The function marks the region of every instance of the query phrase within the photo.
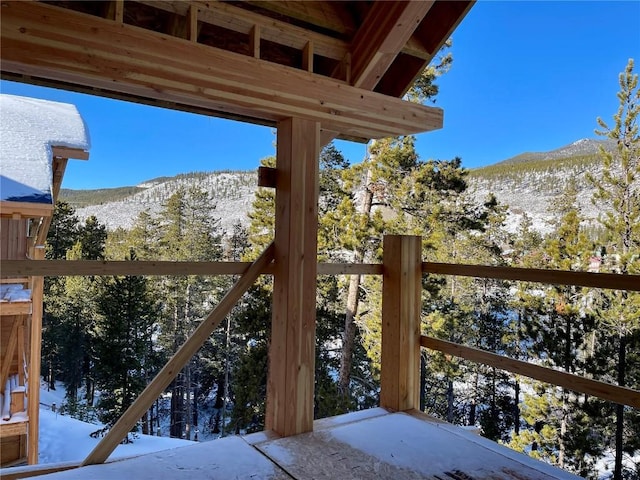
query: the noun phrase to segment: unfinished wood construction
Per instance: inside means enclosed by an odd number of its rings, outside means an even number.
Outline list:
[[[295,118],[278,124],[275,237],[276,255],[274,278],[272,334],[270,350],[266,422],[266,428],[285,436],[310,431],[313,425],[315,344],[315,318],[317,261],[318,157],[320,149],[320,124]]]
[[[40,357],[43,305],[43,277],[35,275],[13,275],[3,269],[6,261],[40,261],[44,259],[44,244],[53,213],[53,203],[59,192],[68,158],[89,158],[86,151],[64,146],[50,145],[51,158],[38,159],[27,146],[22,157],[3,148],[1,161],[3,174],[0,207],[0,260],[2,267],[0,282],[0,375],[2,415],[0,419],[0,466],[4,467],[24,463],[34,464],[38,462],[39,396],[40,382]],[[42,185],[37,181],[32,185],[17,182],[12,176],[16,161],[18,170],[35,166],[41,168],[45,172],[31,171],[27,178],[45,179],[43,195],[32,195]],[[13,137],[11,127],[13,110],[3,111],[3,120],[9,124],[3,126],[3,141],[10,143],[17,139],[19,144],[21,131]],[[12,104],[23,102],[27,105],[32,103],[30,99],[11,99]]]
[[[403,236],[391,235],[384,238],[383,249],[383,282],[381,376],[380,406],[397,411],[419,408],[420,352],[419,344],[421,317],[422,265],[421,236]]]
[[[38,424],[41,326],[42,316],[42,277],[5,277],[0,280],[0,383],[3,397],[2,414],[0,421],[0,466],[8,466],[25,462],[32,464],[37,463],[38,453]],[[43,222],[47,217],[33,217],[33,209],[29,208],[22,214],[14,205],[5,213],[5,205],[12,202],[3,202],[0,206],[0,238],[1,248],[0,261],[7,259],[43,259],[44,249],[35,242],[37,238],[30,229],[36,224]]]
[[[276,1],[242,2],[113,0],[102,2],[64,1],[30,2],[2,1],[1,68],[3,78],[255,123],[278,128],[277,163],[274,177],[277,201],[274,265],[260,267],[273,273],[275,286],[266,423],[281,435],[292,435],[313,429],[313,413],[318,175],[318,155],[322,145],[335,137],[360,141],[428,131],[443,127],[443,110],[407,102],[401,99],[473,5],[471,0],[336,2]],[[125,430],[119,427],[109,441],[87,459],[84,463],[102,462],[110,454],[112,440]],[[132,412],[121,423],[126,426],[138,412]],[[167,379],[154,381],[154,389]]]

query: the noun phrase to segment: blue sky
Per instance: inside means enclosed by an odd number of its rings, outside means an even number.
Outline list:
[[[453,35],[454,66],[440,81],[440,92],[436,104],[445,110],[444,130],[418,135],[417,147],[421,158],[449,159],[459,155],[468,169],[493,163],[527,151],[545,151],[560,147],[581,138],[593,138],[598,115],[609,123],[617,108],[618,75],[631,57],[636,60],[635,73],[640,72],[640,1],[500,1],[479,0]],[[0,86],[2,92],[76,104],[88,125],[92,142],[89,162],[75,161],[69,164],[63,183],[64,188],[104,188],[136,184],[155,177],[187,172],[226,169],[255,169],[263,157],[275,154],[273,129],[84,95],[3,81]],[[365,145],[339,141],[337,146],[350,161],[357,162],[365,158]]]

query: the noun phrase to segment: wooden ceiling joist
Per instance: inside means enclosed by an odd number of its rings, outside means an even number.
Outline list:
[[[411,2],[407,1],[397,1],[395,2],[379,2],[375,3],[354,38],[352,49],[352,85],[367,89],[373,89],[411,37],[413,33],[434,3],[434,1]]]
[[[320,122],[323,129],[339,132],[342,137],[364,141],[373,138],[410,134],[441,128],[443,117],[442,109],[408,103],[388,96],[349,86],[344,82],[173,37],[100,18],[36,2],[3,2],[1,41],[3,72],[31,76],[132,95],[138,98],[174,102],[186,110],[191,106],[221,117],[240,116],[259,124],[274,125],[285,118],[296,117]]]

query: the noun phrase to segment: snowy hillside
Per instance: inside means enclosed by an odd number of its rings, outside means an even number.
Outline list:
[[[40,399],[41,403],[40,414],[39,443],[39,464],[49,463],[76,462],[84,460],[98,443],[101,438],[93,438],[89,435],[97,430],[102,426],[80,421],[53,411],[51,407],[54,403],[58,410],[64,401],[64,390],[60,388],[54,391],[47,391],[46,386],[41,388]],[[161,437],[145,435],[138,435],[132,443],[119,445],[109,459],[124,458],[193,444],[194,442],[166,437]]]
[[[584,216],[592,221],[600,214],[590,202],[594,191],[585,178],[588,172],[597,177],[601,172],[601,161],[597,153],[601,144],[610,149],[610,144],[594,140],[583,139],[550,152],[528,153],[471,172],[468,181],[470,194],[479,202],[484,201],[489,193],[495,194],[499,202],[510,207],[507,228],[515,232],[524,212],[534,221],[534,227],[541,232],[550,232],[549,220],[553,217],[548,210],[552,202],[563,190],[570,179],[575,179],[579,190],[578,201]],[[220,220],[223,231],[230,232],[234,223],[248,224],[248,216],[257,186],[257,173],[253,171],[238,172],[213,172],[184,174],[176,177],[151,180],[137,186],[138,191],[129,195],[119,194],[121,198],[115,201],[104,201],[104,190],[98,197],[101,203],[95,205],[76,207],[78,217],[83,220],[94,214],[109,230],[119,227],[130,228],[139,214],[146,210],[153,214],[159,213],[164,203],[178,188],[194,186],[207,191],[217,207],[210,214]],[[132,192],[137,190],[130,186]],[[62,199],[66,196],[63,190]]]
[[[145,210],[154,215],[158,214],[169,197],[181,187],[187,188],[194,186],[209,193],[217,208],[211,212],[212,217],[220,220],[222,229],[227,232],[231,231],[234,224],[239,222],[243,224],[247,223],[246,214],[250,209],[257,183],[257,172],[216,172],[187,174],[167,179],[146,182],[137,186],[145,189],[120,201],[108,202],[77,208],[77,215],[82,221],[91,215],[96,216],[101,223],[106,225],[108,229],[115,229],[121,227],[127,229],[131,228],[139,214]]]

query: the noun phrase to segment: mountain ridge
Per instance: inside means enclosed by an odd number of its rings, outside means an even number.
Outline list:
[[[593,223],[600,213],[591,202],[594,191],[586,179],[586,173],[597,176],[603,171],[598,151],[602,145],[606,150],[616,145],[609,141],[582,139],[549,152],[526,153],[483,167],[470,170],[468,180],[470,196],[478,202],[484,201],[490,193],[494,194],[499,202],[509,206],[506,228],[515,232],[525,213],[533,222],[535,228],[543,234],[551,230],[550,222],[553,216],[548,210],[551,203],[563,190],[571,179],[575,179],[578,189],[578,204],[588,223]],[[83,220],[93,215],[109,229],[131,228],[140,213],[146,211],[154,215],[160,213],[163,204],[178,188],[196,185],[209,193],[215,205],[211,216],[219,220],[223,231],[230,232],[235,223],[247,225],[249,221],[248,216],[257,188],[257,171],[221,171],[184,173],[171,177],[159,177],[142,182],[135,186],[119,187],[111,189],[81,190],[62,189],[60,198],[70,203],[74,207],[79,218]]]

